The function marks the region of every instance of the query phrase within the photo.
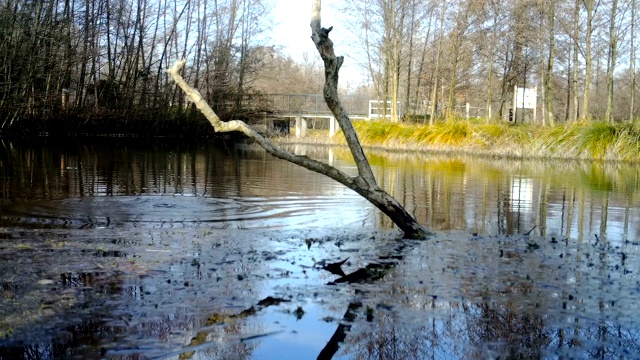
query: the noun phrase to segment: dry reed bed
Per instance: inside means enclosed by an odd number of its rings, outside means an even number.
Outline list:
[[[599,160],[633,162],[640,162],[640,122],[617,124],[601,122],[583,122],[544,127],[524,124],[513,125],[506,123],[483,123],[463,120],[438,123],[434,125],[412,125],[393,123],[386,121],[359,121],[354,124],[363,145],[369,148],[390,150],[423,151],[446,153],[482,155],[491,157]],[[313,136],[303,139],[279,139],[280,143],[336,145],[344,145],[344,137],[340,133],[330,140],[326,134],[315,132]]]

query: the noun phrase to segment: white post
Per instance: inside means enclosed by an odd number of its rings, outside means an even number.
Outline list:
[[[62,99],[61,108],[66,111],[68,107],[68,103],[69,93],[70,93],[68,89],[64,88],[63,90],[62,88]]]
[[[337,133],[338,129],[338,125],[336,120],[334,116],[332,116],[329,118],[330,126],[329,133],[329,137],[331,138]]]
[[[513,105],[513,122],[516,123],[517,121],[517,85],[514,85]]]
[[[302,138],[306,137],[307,128],[307,124],[306,119],[303,118],[299,116],[298,115],[295,119],[295,134],[296,138]]]
[[[534,98],[533,115],[533,122],[534,124],[537,123],[537,86],[535,86],[533,91],[534,93]]]
[[[470,117],[469,112],[470,114],[470,105],[467,101],[466,106],[466,120],[468,121]]]

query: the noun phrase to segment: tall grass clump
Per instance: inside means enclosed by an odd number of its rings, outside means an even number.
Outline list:
[[[640,162],[640,121],[636,120],[634,122],[621,125],[618,132],[618,137],[615,149],[619,160],[638,162]]]
[[[469,123],[465,121],[458,122],[445,122],[436,124],[433,130],[429,136],[425,140],[430,143],[435,144],[453,145],[462,143],[470,136],[471,132]]]
[[[412,136],[410,137],[410,141],[411,141],[418,144],[422,144],[428,142],[431,137],[433,136],[433,133],[436,127],[432,126],[425,125],[423,126],[418,126],[413,132]]]
[[[499,123],[489,123],[477,124],[474,128],[474,136],[480,144],[490,148],[499,147],[519,147],[523,144],[530,142],[531,138],[531,130],[529,126],[523,125],[512,125],[508,123],[501,122]]]
[[[360,121],[353,124],[362,142],[366,144],[383,144],[392,139],[397,137],[402,125],[388,121],[370,121],[366,122]]]
[[[577,157],[575,144],[576,140],[579,136],[580,129],[582,125],[574,123],[572,124],[551,126],[536,129],[532,134],[532,141],[530,145],[532,151],[545,157],[557,157],[562,158],[573,157]]]
[[[587,123],[580,127],[579,131],[577,134],[575,143],[577,148],[577,153],[581,157],[591,157],[598,160],[604,159],[608,154],[608,153],[614,146],[618,138],[618,129],[616,125],[606,122],[599,121],[597,122]]]

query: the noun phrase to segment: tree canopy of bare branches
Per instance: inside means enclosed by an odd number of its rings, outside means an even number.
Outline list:
[[[468,0],[455,1],[435,0],[346,0],[344,11],[348,23],[361,40],[355,46],[379,99],[404,104],[398,111],[392,110],[391,118],[415,119],[415,114],[424,114],[431,121],[460,117],[467,102],[476,110],[472,115],[494,119],[506,119],[512,104],[514,87],[537,87],[540,95],[538,117],[529,121],[552,125],[557,122],[595,119],[623,120],[632,119],[637,112],[636,67],[637,29],[635,25],[637,1],[601,0],[546,1]]]

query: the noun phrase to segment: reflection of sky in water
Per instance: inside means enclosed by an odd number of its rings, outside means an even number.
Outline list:
[[[511,190],[511,211],[518,212],[523,214],[527,214],[531,212],[533,204],[532,201],[533,196],[532,179],[518,177],[514,177],[512,181]]]
[[[623,338],[631,349],[640,349],[637,333],[639,240],[637,172],[618,167],[599,172],[585,165],[565,166],[523,162],[463,160],[418,156],[374,159],[373,166],[380,183],[437,234],[427,242],[408,242],[397,267],[373,284],[325,285],[337,277],[319,269],[316,263],[350,258],[343,268],[348,273],[378,260],[399,242],[385,231],[392,225],[366,201],[344,187],[324,177],[249,149],[228,153],[210,149],[191,152],[123,152],[123,161],[102,163],[87,155],[69,155],[64,164],[82,161],[82,166],[57,167],[43,178],[44,165],[15,170],[34,177],[3,178],[1,213],[3,224],[28,229],[10,241],[29,245],[37,256],[5,246],[1,250],[26,259],[19,271],[4,260],[0,283],[8,283],[7,274],[16,274],[32,284],[43,278],[59,279],[61,273],[118,273],[120,292],[108,299],[107,324],[120,328],[105,331],[109,354],[136,354],[135,346],[146,345],[155,356],[163,346],[174,352],[202,331],[212,343],[195,358],[209,358],[246,349],[254,359],[315,357],[331,336],[352,300],[364,303],[337,358],[352,358],[373,348],[387,352],[391,343],[410,349],[412,344],[423,344],[419,354],[439,358],[491,357],[531,338],[544,345],[544,356],[598,355],[598,346]],[[264,308],[248,318],[206,326],[202,324],[213,314],[238,314],[268,296],[287,298],[290,302]],[[40,310],[44,289],[23,296],[32,300],[36,314]],[[353,165],[337,152],[332,161],[341,168],[353,173]],[[65,296],[73,291],[64,287],[61,293],[48,289],[47,297]],[[278,332],[242,343],[241,337]],[[306,152],[312,158],[329,159],[324,152]],[[366,322],[365,308],[374,309],[374,321]],[[299,321],[293,313],[299,306],[306,312]],[[623,353],[612,347],[610,354]],[[17,193],[25,201],[14,201]],[[598,337],[598,330],[610,337]]]
[[[301,319],[297,319],[294,315],[281,309],[268,309],[260,316],[264,318],[264,325],[267,331],[273,331],[282,330],[282,332],[269,337],[268,341],[263,341],[253,354],[254,359],[265,359],[272,358],[297,360],[315,357],[327,343],[328,339],[327,335],[333,333],[337,325],[336,321],[324,321],[323,318],[333,315],[337,319],[343,315],[338,311],[327,311],[327,308],[312,302],[300,304],[305,312]],[[289,311],[294,311],[296,307],[292,305]]]

